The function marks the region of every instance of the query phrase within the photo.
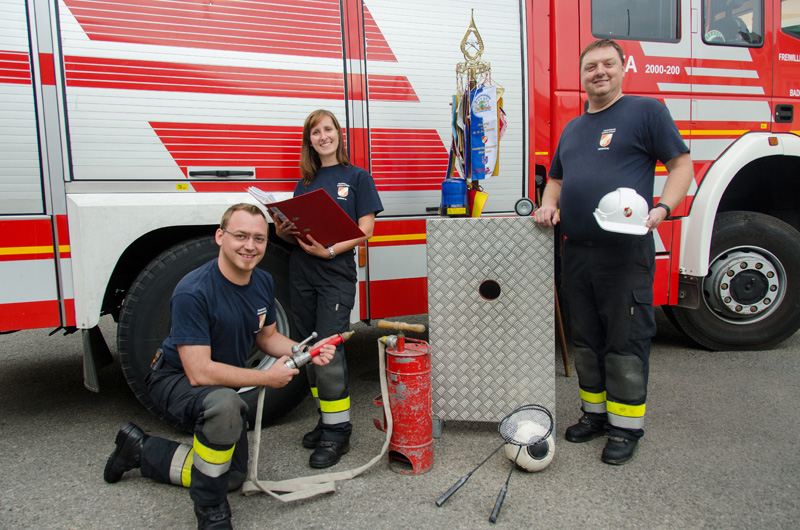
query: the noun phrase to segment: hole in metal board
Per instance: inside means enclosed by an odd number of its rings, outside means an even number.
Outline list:
[[[480,284],[479,289],[479,293],[481,297],[487,300],[491,301],[496,299],[500,296],[501,292],[501,288],[498,282],[491,280],[485,280]]]

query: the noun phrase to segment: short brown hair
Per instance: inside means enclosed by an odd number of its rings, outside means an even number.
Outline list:
[[[265,213],[257,206],[247,203],[239,203],[231,206],[226,210],[222,217],[220,224],[220,228],[226,228],[229,221],[233,213],[237,211],[244,211],[253,215],[260,215],[266,221]]]
[[[586,46],[581,53],[579,59],[579,69],[582,68],[582,61],[586,54],[596,49],[608,47],[613,47],[617,51],[624,67],[624,52],[621,46],[615,41],[611,39],[599,39]]]
[[[301,150],[300,168],[303,181],[306,186],[310,184],[316,176],[321,166],[321,161],[318,154],[311,145],[310,136],[310,131],[316,126],[327,116],[331,119],[339,137],[339,141],[336,154],[338,163],[345,166],[350,166],[350,159],[344,147],[344,140],[341,127],[338,121],[333,113],[324,109],[318,109],[309,114],[304,123]]]

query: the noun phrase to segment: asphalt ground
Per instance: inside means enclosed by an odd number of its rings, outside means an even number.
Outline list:
[[[764,352],[709,352],[694,348],[658,311],[659,334],[653,341],[646,432],[633,461],[624,466],[610,466],[599,461],[604,439],[574,445],[563,440],[564,429],[580,417],[577,376],[566,377],[559,351],[555,351],[557,437],[555,458],[549,467],[538,473],[514,472],[496,528],[666,528],[775,529],[800,528],[800,469],[798,395],[800,372],[800,335],[795,335],[775,349]],[[118,361],[100,371],[101,394],[93,394],[82,387],[81,335],[60,336],[39,329],[0,336],[0,529],[192,529],[197,525],[186,489],[154,483],[131,471],[117,484],[106,484],[102,478],[103,465],[112,450],[115,433],[128,420],[134,421],[149,433],[189,442],[189,436],[160,422],[137,402],[122,376]],[[440,509],[433,501],[492,452],[501,443],[493,423],[447,422],[441,437],[435,440],[433,469],[423,475],[402,475],[392,471],[385,459],[361,476],[338,484],[336,492],[286,505],[265,495],[229,495],[236,529],[290,528],[317,529],[491,528],[488,518],[512,463],[498,452]],[[347,346],[355,427],[351,451],[330,471],[341,471],[362,465],[379,452],[384,436],[371,423],[381,412],[371,401],[379,393],[377,339],[387,331],[358,323],[355,336]],[[262,479],[279,480],[315,473],[306,465],[309,453],[298,441],[316,420],[315,406],[309,398],[276,424],[263,430],[259,474]],[[101,325],[114,354],[114,322],[105,316]],[[403,320],[426,324],[426,316],[413,316]]]

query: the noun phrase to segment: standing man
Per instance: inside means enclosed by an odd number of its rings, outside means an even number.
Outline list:
[[[242,203],[230,207],[223,216],[215,237],[220,249],[218,257],[185,276],[178,284],[171,298],[172,328],[161,348],[163,362],[146,377],[150,398],[155,406],[185,424],[194,426],[193,445],[147,436],[133,422],[125,425],[116,436],[116,447],[105,465],[104,478],[109,483],[118,482],[126,471],[139,467],[143,476],[162,482],[188,487],[200,529],[232,529],[227,493],[239,488],[245,480],[248,459],[247,406],[234,389],[247,386],[284,387],[300,371],[284,366],[295,342],[276,331],[275,285],[270,274],[256,267],[265,254],[268,230],[265,216],[257,206]],[[265,371],[243,368],[254,343],[266,354],[280,359]],[[335,352],[335,346],[326,345],[312,362],[321,366],[330,362]]]
[[[623,465],[633,457],[639,439],[643,434],[649,367],[650,340],[656,331],[652,290],[655,265],[654,235],[636,236],[604,232],[593,218],[593,212],[604,195],[620,187],[632,188],[648,201],[650,209],[646,225],[652,232],[683,199],[693,178],[693,168],[688,149],[666,107],[655,99],[623,95],[624,52],[616,42],[603,38],[588,45],[580,56],[581,79],[589,105],[586,113],[570,121],[563,131],[553,159],[541,206],[533,216],[537,223],[551,228],[561,220],[561,231],[564,236],[562,288],[568,311],[583,414],[578,423],[566,429],[565,437],[569,442],[584,443],[608,432],[609,437],[602,454],[605,464]],[[656,161],[661,161],[669,173],[658,205],[652,205]]]

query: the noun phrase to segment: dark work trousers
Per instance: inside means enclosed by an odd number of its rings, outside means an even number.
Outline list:
[[[353,251],[349,251],[330,259],[323,259],[309,255],[297,246],[290,257],[290,291],[294,325],[300,337],[305,338],[315,331],[320,339],[348,331],[350,327],[350,315],[355,303],[356,283],[357,277]],[[321,439],[340,442],[348,440],[351,433],[348,376],[343,344],[337,345],[333,360],[325,366],[305,365],[311,388],[316,390],[321,410],[320,425],[323,430]]]
[[[609,434],[635,440],[644,435],[643,423],[648,381],[650,342],[656,331],[653,303],[653,282],[655,267],[655,249],[652,234],[640,237],[633,237],[621,243],[608,243],[597,241],[565,241],[562,263],[562,290],[570,324],[574,355],[584,411],[592,420],[607,423]]]
[[[195,440],[191,446],[174,441],[156,437],[149,437],[143,446],[141,462],[142,475],[160,482],[189,487],[190,498],[197,504],[204,506],[216,506],[225,501],[229,488],[229,482],[234,481],[240,486],[246,476],[248,456],[247,419],[247,406],[233,389],[220,386],[191,386],[183,370],[164,363],[161,368],[148,374],[146,379],[151,400],[157,409],[168,414],[185,426],[193,428]],[[211,463],[205,465],[198,451]]]

